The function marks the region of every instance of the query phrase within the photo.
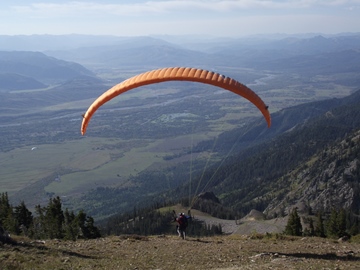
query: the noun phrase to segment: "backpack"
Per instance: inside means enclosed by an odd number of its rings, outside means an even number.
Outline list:
[[[191,216],[183,215],[182,217],[184,225],[184,226],[188,226],[188,222],[191,221]]]
[[[177,219],[180,226],[182,227],[186,227],[188,224],[187,219],[185,215],[181,215],[183,216],[179,216],[179,218]]]

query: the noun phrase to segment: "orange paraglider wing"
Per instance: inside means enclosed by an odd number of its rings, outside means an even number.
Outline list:
[[[98,108],[111,99],[127,91],[145,85],[169,81],[190,81],[213,85],[226,89],[245,98],[254,104],[261,112],[266,120],[269,128],[271,125],[271,117],[268,108],[259,96],[249,88],[237,81],[233,79],[214,72],[194,68],[174,67],[172,68],[166,68],[149,71],[130,78],[112,87],[96,99],[91,105],[83,116],[81,131],[83,136],[86,132],[87,126],[92,116]]]

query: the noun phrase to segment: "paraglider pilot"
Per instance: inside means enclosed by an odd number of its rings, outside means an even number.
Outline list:
[[[175,220],[178,224],[177,227],[177,231],[178,233],[181,238],[185,239],[185,233],[188,223],[187,218],[184,213],[180,213],[178,217],[175,218]]]

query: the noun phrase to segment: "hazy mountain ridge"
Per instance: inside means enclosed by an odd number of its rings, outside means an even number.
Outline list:
[[[79,64],[50,57],[40,52],[12,51],[14,52],[0,52],[0,96],[1,112],[6,114],[23,113],[27,110],[38,108],[40,110],[47,106],[58,105],[58,104],[71,102],[88,98],[94,98],[110,87],[104,85],[104,81],[96,77],[94,73]],[[5,119],[2,115],[1,117],[3,123],[11,122],[11,118]],[[15,90],[25,90],[18,92],[11,92]]]
[[[182,66],[207,69],[211,66],[225,64],[236,65],[233,61],[229,61],[220,55],[210,55],[210,54],[184,48],[182,48],[172,44],[150,45],[144,44],[141,46],[132,46],[128,48],[121,48],[114,46],[108,47],[104,47],[99,50],[98,48],[87,48],[89,53],[81,53],[77,54],[72,52],[69,56],[66,52],[47,52],[47,54],[70,61],[75,61],[87,66],[97,69],[102,68],[123,68],[136,69],[143,72],[153,69],[176,66]]]
[[[94,76],[94,74],[79,64],[65,61],[50,57],[40,52],[16,51],[8,52],[0,51],[0,73],[6,74],[11,73],[33,78],[43,83],[53,84],[62,82],[78,76],[88,75],[89,76]]]
[[[26,87],[26,91],[19,93],[7,93],[8,91],[0,92],[0,100],[1,112],[14,114],[14,117],[7,118],[2,115],[0,117],[2,124],[9,123],[16,119],[16,114],[28,114],[30,118],[32,113],[33,114],[41,112],[44,108],[65,103],[69,103],[91,98],[92,99],[104,92],[108,87],[99,79],[87,76],[80,76],[64,82],[64,83],[42,91],[36,91],[32,92],[27,90],[31,89],[28,84]],[[36,116],[40,119],[46,119],[50,113],[45,111],[45,114]],[[17,83],[14,81],[8,86],[14,87]],[[63,110],[59,109],[61,113],[66,113],[65,107]],[[78,110],[82,109],[80,106]]]
[[[213,48],[206,50],[214,55],[221,55],[228,64],[236,62],[241,65],[251,67],[273,70],[279,70],[289,72],[299,71],[306,72],[310,74],[327,74],[336,68],[336,73],[345,72],[356,72],[359,68],[360,34],[346,36],[325,37],[320,35],[308,38],[303,38],[291,37],[273,40],[267,39],[241,39],[228,42],[224,42],[219,46],[215,44]],[[343,65],[338,66],[338,63],[343,63]]]
[[[114,44],[129,39],[125,37],[107,36],[86,35],[74,34],[71,35],[0,35],[0,50],[13,51],[45,51],[50,49],[54,50],[73,49],[87,46],[90,44],[98,46],[105,45]]]
[[[18,90],[31,89],[37,89],[46,87],[46,85],[38,81],[33,78],[21,75],[15,73],[11,73],[1,74],[0,72],[0,91]]]
[[[55,57],[70,61],[74,61],[84,64],[118,67],[134,66],[151,67],[178,66],[182,65],[199,67],[209,65],[222,65],[276,69],[284,70],[307,67],[312,71],[321,69],[327,72],[329,63],[333,65],[342,61],[351,60],[350,72],[358,68],[360,43],[360,35],[356,33],[332,36],[316,35],[271,37],[266,36],[260,37],[246,37],[237,39],[225,38],[194,38],[182,39],[175,37],[126,37],[66,35],[62,36],[27,36],[16,37],[0,36],[0,38],[9,40],[20,38],[25,41],[22,50],[38,50]],[[63,47],[56,46],[61,37]],[[30,46],[37,43],[42,44],[38,48]],[[0,49],[8,50],[4,44]],[[27,40],[29,40],[29,47],[25,46]],[[39,42],[47,40],[48,47],[45,42]],[[315,60],[312,56],[316,56]]]
[[[207,58],[207,54],[180,48],[176,46],[164,44],[158,45],[146,45],[127,48],[109,47],[104,53],[98,53],[95,49],[92,53],[91,58],[96,60],[97,63],[103,63],[110,67],[126,66],[137,67],[151,66],[153,68],[158,68],[166,66],[196,66],[203,65]]]
[[[350,49],[334,52],[325,52],[317,54],[311,55],[301,55],[293,56],[286,58],[286,61],[282,58],[261,62],[261,61],[255,66],[259,67],[266,68],[274,70],[285,70],[288,72],[292,72],[299,71],[305,74],[334,74],[350,72],[357,72],[360,67],[360,49]]]
[[[336,35],[326,35],[319,33],[310,33],[308,34],[289,35],[283,34],[248,36],[240,38],[184,35],[180,36],[161,35],[149,36],[126,37],[99,35],[16,35],[12,36],[6,35],[0,35],[0,50],[12,51],[16,50],[19,51],[28,50],[32,51],[67,50],[90,47],[113,46],[118,46],[123,48],[136,46],[162,44],[171,44],[176,45],[193,50],[204,51],[211,53],[225,51],[236,47],[241,49],[245,47],[257,49],[276,49],[290,51],[297,51],[317,53],[319,52],[351,49],[359,47],[360,37],[360,33],[340,33]]]
[[[43,52],[8,51],[0,53],[0,73],[13,73],[32,78],[44,84],[60,83],[78,76],[95,76],[93,72],[102,72],[106,69],[125,69],[141,71],[169,66],[188,66],[214,70],[222,73],[221,66],[232,67],[240,67],[261,70],[269,70],[286,74],[299,72],[308,77],[310,81],[322,80],[318,76],[336,75],[336,80],[345,85],[353,86],[359,83],[357,72],[360,68],[360,34],[325,37],[320,35],[305,38],[301,37],[286,37],[281,39],[259,38],[227,39],[194,39],[193,43],[179,42],[179,39],[163,39],[151,37],[145,37],[77,36],[31,36],[11,37],[24,39],[24,47],[28,39],[31,44],[45,40],[50,44]],[[62,50],[51,50],[60,40],[64,45]],[[243,76],[239,79],[245,84],[253,78],[250,74],[249,78]],[[114,83],[124,78],[120,72],[118,77],[114,76]],[[235,72],[228,70],[227,75],[237,78]],[[94,70],[90,72],[77,62]],[[8,89],[20,89],[14,84]],[[0,38],[12,38],[6,36]]]
[[[240,45],[242,42],[250,47],[249,45],[251,45],[253,49],[270,50],[278,50],[287,53],[316,54],[323,52],[331,52],[359,48],[360,38],[360,34],[337,36],[332,36],[326,37],[320,33],[316,35],[307,37],[286,37],[275,39],[265,39],[257,38],[234,41],[230,46]]]

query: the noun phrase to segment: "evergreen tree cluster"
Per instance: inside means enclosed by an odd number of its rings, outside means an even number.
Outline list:
[[[105,224],[102,224],[102,231],[108,235],[121,235],[126,234],[148,235],[171,234],[177,234],[175,216],[173,211],[168,210],[160,211],[158,205],[154,205],[151,207],[139,209],[134,208],[132,212],[127,213],[110,217]],[[221,225],[208,225],[197,220],[191,219],[186,230],[187,235],[195,237],[210,236],[222,234],[222,229]]]
[[[298,215],[297,208],[294,208],[291,212],[286,226],[284,232],[284,233],[288,235],[299,236],[313,236],[333,238],[348,237],[354,236],[360,234],[360,221],[358,217],[352,213],[343,209],[332,209],[330,215],[325,215],[319,212],[314,219],[313,216],[303,217],[303,222],[301,222],[301,217]],[[314,220],[316,220],[315,226],[314,224]],[[304,229],[302,224],[306,226]]]
[[[23,201],[19,206],[13,207],[9,202],[7,193],[2,193],[0,199],[0,226],[2,230],[17,235],[24,235],[36,239],[60,239],[75,240],[81,238],[88,239],[100,237],[100,231],[94,224],[94,219],[82,211],[77,214],[67,209],[63,212],[60,197],[50,199],[48,205],[44,207],[37,205],[35,208],[35,217],[27,208]]]
[[[302,234],[302,227],[301,220],[297,212],[297,210],[295,207],[290,214],[289,217],[287,225],[286,225],[284,233],[288,235],[301,236]]]
[[[194,199],[193,204],[191,207],[192,208],[211,215],[211,216],[222,219],[236,219],[237,216],[235,212],[230,208],[229,207],[225,207],[220,203],[215,202],[211,200],[201,198],[198,198]],[[184,198],[180,200],[182,206],[186,208],[190,208],[189,200],[186,198]]]

